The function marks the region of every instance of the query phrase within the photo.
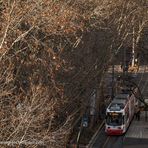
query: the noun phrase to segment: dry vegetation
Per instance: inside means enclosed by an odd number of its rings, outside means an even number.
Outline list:
[[[0,4],[0,89],[0,142],[1,146],[7,147],[9,143],[4,142],[14,142],[14,146],[23,144],[27,147],[35,147],[43,144],[51,148],[64,147],[66,143],[72,127],[75,116],[80,110],[85,108],[84,103],[84,99],[86,107],[88,101],[89,95],[92,90],[91,86],[97,85],[95,81],[96,77],[102,74],[110,61],[112,51],[118,52],[124,46],[134,46],[134,49],[139,41],[141,33],[147,22],[147,1],[133,0],[45,0],[1,0]],[[105,36],[102,40],[107,47],[99,47],[98,42],[93,35],[89,38],[90,32],[100,32],[99,39]],[[87,56],[82,55],[87,51]],[[88,42],[94,44],[92,47]],[[99,66],[94,69],[97,64]]]

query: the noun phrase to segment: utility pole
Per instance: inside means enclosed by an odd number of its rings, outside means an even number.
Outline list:
[[[76,144],[76,148],[79,148],[79,142],[82,130],[82,126],[81,126],[78,134]]]
[[[111,99],[115,98],[114,97],[114,58],[113,56],[112,65],[112,86]]]
[[[123,82],[124,82],[126,75],[128,71],[128,66],[129,66],[127,62],[127,56],[126,58],[127,53],[127,49],[125,47],[123,50]]]
[[[132,46],[132,67],[134,67],[135,63],[135,29],[133,25],[133,39],[132,43],[133,41]]]
[[[145,121],[147,121],[147,116],[148,118],[147,111],[148,109],[146,107],[145,114]]]

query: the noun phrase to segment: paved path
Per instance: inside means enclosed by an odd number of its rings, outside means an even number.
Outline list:
[[[141,113],[141,120],[139,121],[133,120],[124,138],[123,144],[124,142],[124,148],[148,148],[148,118],[146,122],[146,112],[144,111],[142,112]],[[143,65],[142,67],[141,65],[139,71],[136,76],[137,80],[137,84],[139,85],[141,91],[144,98],[145,99],[147,100],[148,98],[148,66]],[[147,111],[147,115],[148,117],[148,113]]]
[[[141,115],[140,119],[141,117],[140,121],[138,121],[135,119],[134,118],[125,136],[125,138],[132,138],[147,139],[148,141],[148,119],[146,122],[145,115],[145,111],[143,111],[142,113],[141,111]]]

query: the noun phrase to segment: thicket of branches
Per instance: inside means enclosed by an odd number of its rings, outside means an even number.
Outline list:
[[[0,141],[11,141],[18,145],[22,143],[32,147],[43,143],[49,147],[63,147],[66,143],[72,127],[74,117],[89,101],[89,95],[94,88],[101,79],[102,74],[107,67],[113,56],[112,52],[118,52],[124,46],[137,46],[141,33],[147,22],[147,16],[146,1],[122,0],[64,0],[33,0],[29,1],[19,0],[1,0],[0,3],[0,88],[0,129]],[[26,144],[31,141],[31,145]]]

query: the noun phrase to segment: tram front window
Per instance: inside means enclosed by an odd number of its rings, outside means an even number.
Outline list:
[[[106,122],[108,125],[113,126],[121,126],[123,123],[123,118],[122,113],[107,113]]]

